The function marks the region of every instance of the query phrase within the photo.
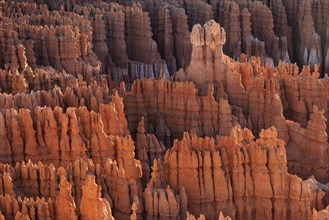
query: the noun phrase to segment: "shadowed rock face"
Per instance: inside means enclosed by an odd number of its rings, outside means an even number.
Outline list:
[[[71,1],[16,1],[0,2],[0,219],[166,219],[217,219],[221,220],[238,219],[329,219],[329,146],[328,142],[329,88],[329,32],[329,2],[325,0],[308,1],[280,0],[255,1],[235,0],[202,0],[96,1],[81,0]]]

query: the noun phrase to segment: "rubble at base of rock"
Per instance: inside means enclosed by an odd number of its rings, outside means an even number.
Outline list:
[[[263,219],[296,219],[329,220],[329,113],[329,2],[325,0],[269,0],[265,1],[225,0],[165,0],[93,1],[89,0],[55,1],[21,1],[0,1],[0,219],[72,219],[169,219],[192,220],[216,219],[220,220]]]

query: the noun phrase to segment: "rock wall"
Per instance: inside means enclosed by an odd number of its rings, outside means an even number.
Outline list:
[[[53,111],[50,107],[36,107],[33,119],[29,110],[20,108],[19,111],[12,109],[8,109],[2,110],[0,114],[3,140],[1,150],[6,156],[2,162],[18,162],[25,160],[39,161],[40,160],[50,162],[55,164],[55,166],[64,165],[79,158],[87,159],[89,154],[95,162],[100,162],[105,163],[107,158],[115,155],[120,156],[113,148],[116,144],[119,147],[126,147],[127,144],[134,145],[129,135],[122,140],[117,135],[127,135],[128,133],[126,120],[123,111],[122,102],[119,97],[114,97],[113,103],[107,104],[100,104],[98,114],[93,111],[88,111],[86,107],[81,107],[75,108],[71,107],[67,108],[65,112],[59,107],[55,107]]]
[[[191,136],[186,133],[181,141],[176,141],[171,149],[166,153],[165,161],[167,177],[170,185],[175,189],[180,186],[184,186],[189,202],[188,204],[192,212],[199,213],[203,213],[209,218],[215,218],[218,214],[217,210],[221,210],[233,218],[244,219],[272,218],[272,214],[278,218],[306,218],[309,214],[307,210],[303,211],[299,209],[300,205],[306,207],[311,198],[305,187],[308,186],[295,176],[287,174],[284,142],[277,138],[277,132],[275,128],[264,130],[260,133],[260,138],[254,142],[253,137],[250,131],[233,128],[229,137],[217,138],[216,145],[214,139],[208,138],[204,140],[195,136]],[[297,188],[301,191],[292,192],[288,189]],[[210,206],[214,207],[211,210],[206,208]],[[268,211],[274,208],[274,213]],[[196,183],[191,186],[190,182]]]

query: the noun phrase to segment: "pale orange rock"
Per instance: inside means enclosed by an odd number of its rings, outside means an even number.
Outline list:
[[[178,216],[179,216],[179,201],[177,201],[178,197],[177,197],[169,186],[168,185],[166,189],[162,188],[155,188],[153,187],[153,183],[149,183],[144,192],[145,202],[145,206],[146,212],[148,216],[159,216],[163,218],[174,218]]]
[[[107,200],[101,198],[100,189],[101,191],[100,186],[98,186],[95,182],[95,177],[91,176],[87,176],[85,184],[82,187],[82,197],[80,207],[80,215],[81,219],[91,219],[89,218],[98,219],[114,219],[112,216],[111,208]],[[91,207],[90,204],[95,204]]]
[[[328,168],[325,164],[328,157],[327,151],[328,145],[327,141],[326,124],[326,120],[323,114],[325,112],[318,110],[317,106],[313,106],[313,111],[310,119],[307,123],[307,128],[302,128],[298,123],[291,121],[287,121],[288,126],[290,135],[290,140],[287,145],[287,153],[289,157],[290,163],[288,163],[290,171],[299,175],[299,176],[306,177],[311,173],[318,179],[321,181],[326,181],[327,179],[325,173],[328,173]],[[311,171],[308,167],[310,166],[314,167]],[[316,158],[312,158],[311,154],[312,155],[316,155]],[[297,148],[300,153],[296,154]],[[320,169],[315,167],[322,167]],[[315,151],[314,153],[311,151]]]
[[[194,143],[195,140],[186,133],[182,141],[176,141],[172,149],[166,153],[165,162],[166,171],[170,185],[174,187],[184,186],[188,199],[188,206],[193,208],[194,213],[202,207],[203,201],[217,201],[217,205],[217,209],[222,210],[230,216],[234,216],[239,215],[239,218],[251,217],[251,210],[255,210],[255,215],[261,218],[271,218],[272,213],[264,210],[273,206],[279,209],[285,202],[280,198],[293,198],[301,203],[304,203],[304,196],[310,199],[312,194],[308,191],[301,197],[294,197],[289,192],[288,188],[281,188],[287,184],[301,184],[301,187],[308,187],[301,180],[287,173],[285,150],[283,141],[277,138],[277,132],[274,128],[265,130],[260,135],[261,138],[254,142],[252,134],[247,130],[240,130],[235,127],[231,132],[230,137],[220,137],[218,141],[218,145],[210,145],[211,141],[204,143],[209,148],[199,147],[202,142]],[[248,197],[254,195],[255,206],[243,206],[243,198]],[[227,168],[232,171],[232,180],[228,182],[224,177]],[[291,215],[296,217],[304,215],[308,216],[308,211],[292,213]],[[281,218],[287,210],[280,209],[275,215]],[[212,210],[212,212],[203,213],[208,217],[212,218],[216,215],[216,211]],[[234,203],[237,212],[233,211],[231,197],[234,196]],[[275,198],[277,202],[273,204],[270,202],[270,198]],[[200,162],[203,162],[203,169],[198,169]],[[200,149],[207,149],[205,152],[201,153]],[[197,182],[198,184],[192,185],[188,183]],[[264,209],[260,208],[261,202]],[[262,179],[261,184],[257,180]],[[227,201],[224,203],[218,203],[221,201]],[[224,185],[219,186],[219,182]],[[188,177],[187,172],[191,173]],[[283,175],[287,177],[279,177]],[[256,187],[252,187],[255,183]]]
[[[54,110],[48,107],[42,108],[36,107],[33,118],[28,109],[20,109],[18,113],[15,109],[5,111],[1,115],[7,127],[1,129],[2,135],[10,133],[10,136],[4,140],[5,145],[1,147],[4,153],[12,155],[13,161],[17,162],[21,161],[20,158],[25,155],[19,153],[24,151],[26,158],[35,161],[41,160],[48,163],[52,162],[55,166],[64,165],[71,161],[82,158],[86,158],[87,151],[91,153],[91,157],[97,162],[102,162],[104,165],[108,156],[114,159],[115,151],[115,146],[119,146],[119,137],[116,139],[113,135],[124,135],[128,134],[127,123],[123,110],[122,99],[117,95],[112,97],[113,103],[100,106],[101,113],[90,112],[85,107],[75,108],[69,107],[64,114],[62,109],[56,106]],[[6,143],[12,146],[12,154],[10,152]],[[133,150],[133,143],[130,143],[128,149]],[[155,150],[154,154],[161,153]],[[35,119],[35,125],[32,124]],[[131,158],[135,157],[131,154]]]
[[[14,95],[20,93],[24,93],[32,91],[43,90],[50,90],[54,87],[58,86],[64,90],[67,86],[75,86],[77,81],[73,76],[68,74],[64,72],[60,72],[50,67],[44,68],[46,67],[32,69],[29,65],[24,71],[18,72],[5,71],[5,70],[1,71],[0,83],[2,88],[2,92],[10,93]]]
[[[203,27],[199,24],[194,26],[193,27],[191,34],[192,52],[190,65],[187,69],[185,74],[178,72],[175,79],[182,80],[190,80],[194,82],[198,85],[207,82],[220,81],[224,79],[224,76],[222,72],[223,67],[221,62],[214,62],[222,59],[223,53],[222,48],[225,43],[226,39],[226,34],[224,29],[217,23],[213,20],[205,23]]]
[[[166,149],[162,143],[157,138],[154,134],[145,134],[145,127],[144,118],[142,118],[142,119],[139,123],[137,128],[136,143],[137,157],[141,162],[142,164],[143,176],[144,185],[145,184],[150,180],[151,174],[150,176],[151,172],[150,166],[154,165],[154,161],[162,161],[164,156],[164,153]]]
[[[2,179],[4,192],[3,193],[8,195],[13,196],[15,195],[12,179],[9,173],[5,172],[3,175],[3,179]]]
[[[83,218],[136,219],[146,215],[150,218],[187,218],[201,217],[199,219],[225,219],[223,215],[238,219],[326,219],[328,215],[327,201],[328,161],[327,149],[329,80],[323,71],[328,69],[328,1],[280,0],[249,3],[245,0],[218,1],[180,0],[119,1],[115,3],[76,0],[38,3],[32,2],[4,2],[0,4],[0,137],[0,218],[13,219],[72,219]],[[304,178],[315,176],[304,181],[292,173]],[[297,61],[300,67],[289,64]]]
[[[17,54],[20,66],[21,69],[23,70],[28,66],[27,61],[27,59],[25,55],[25,48],[24,46],[20,44],[20,45],[17,46]]]
[[[136,213],[137,207],[135,203],[133,203],[131,208],[132,212],[131,217],[130,215],[130,220],[137,220],[137,216]]]
[[[188,212],[186,214],[186,220],[206,220],[205,216],[201,214],[200,215],[197,219],[194,216]],[[220,212],[219,215],[218,220],[231,220],[231,218],[229,216],[225,217],[224,216],[222,212]]]
[[[201,97],[197,96],[195,87],[190,83],[181,83],[177,82],[173,83],[169,81],[159,81],[143,80],[135,82],[130,93],[124,95],[124,102],[128,120],[131,122],[129,127],[131,131],[135,131],[141,116],[143,116],[145,111],[149,114],[148,116],[150,123],[153,118],[159,117],[160,109],[165,109],[164,121],[157,119],[151,123],[156,123],[157,131],[161,131],[157,124],[160,123],[163,131],[161,137],[165,132],[167,137],[166,126],[170,132],[168,135],[175,137],[181,136],[182,132],[194,130],[199,134],[213,135],[214,133],[218,132],[219,123],[216,117],[218,118],[218,104],[211,93],[205,97]],[[148,108],[143,107],[148,100],[153,100],[160,104],[156,105],[153,105]],[[186,115],[186,110],[182,109],[176,110],[174,107],[177,103],[184,103],[184,108],[188,110]],[[150,96],[146,95],[149,91],[152,95],[155,90],[159,91],[159,96]],[[139,117],[132,113],[136,110],[136,107],[140,113]],[[136,106],[132,104],[136,102],[140,103]],[[201,110],[199,103],[200,103],[204,106]],[[184,99],[189,99],[189,102],[185,102]],[[201,114],[196,113],[202,111]],[[166,102],[161,101],[166,99]],[[202,120],[205,123],[201,123]],[[209,100],[211,104],[207,101]]]
[[[61,178],[59,187],[60,187],[59,193],[57,197],[55,202],[56,206],[56,219],[68,219],[73,220],[77,219],[76,210],[76,206],[73,198],[71,194],[71,187],[63,175]]]

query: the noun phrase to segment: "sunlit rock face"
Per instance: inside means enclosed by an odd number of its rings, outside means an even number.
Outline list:
[[[199,0],[133,1],[60,1],[12,1],[0,3],[0,219],[111,219],[185,219],[192,220],[216,219],[223,220],[238,219],[303,219],[322,220],[329,219],[329,146],[328,142],[329,88],[329,8],[328,0],[269,0],[265,1],[219,0],[203,1]]]

